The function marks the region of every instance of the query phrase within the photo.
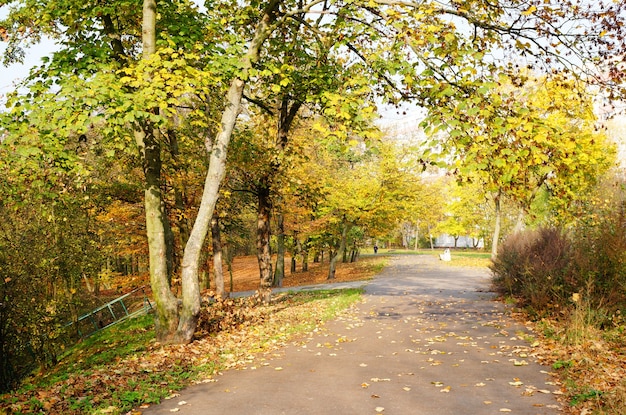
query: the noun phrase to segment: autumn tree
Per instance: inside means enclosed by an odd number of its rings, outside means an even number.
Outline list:
[[[524,87],[515,85],[516,81],[502,77],[500,88],[486,89],[481,99],[477,96],[474,103],[458,102],[451,107],[444,105],[430,113],[435,122],[446,124],[449,134],[442,143],[455,157],[453,168],[461,181],[475,181],[481,184],[487,194],[491,195],[495,208],[495,223],[492,242],[492,255],[496,256],[500,232],[501,208],[505,198],[516,203],[522,214],[527,213],[540,190],[544,188],[550,191],[554,199],[568,205],[613,162],[611,147],[603,134],[596,130],[592,104],[584,91],[577,90],[575,81],[562,78],[550,80],[541,77],[534,82],[527,81]]]
[[[624,48],[619,29],[624,5],[612,2],[599,9],[570,5],[563,7],[537,0],[522,4],[515,2],[434,3],[390,2],[319,2],[271,1],[263,4],[228,1],[210,2],[206,15],[200,13],[187,1],[168,2],[144,1],[143,15],[135,4],[120,1],[101,4],[70,1],[62,3],[27,0],[17,2],[1,25],[11,52],[6,57],[19,59],[21,46],[45,34],[62,40],[64,48],[30,78],[31,96],[13,98],[14,121],[26,121],[32,111],[43,109],[51,117],[46,121],[67,127],[56,134],[66,138],[69,132],[84,132],[94,116],[106,117],[110,124],[104,135],[116,138],[120,148],[130,148],[133,135],[144,167],[146,220],[151,261],[150,268],[153,290],[157,300],[157,335],[161,341],[191,342],[199,305],[198,278],[199,258],[224,173],[227,150],[247,90],[257,81],[255,70],[261,62],[269,40],[280,41],[294,23],[322,43],[326,42],[343,69],[360,70],[369,81],[367,88],[391,102],[413,98],[421,105],[437,109],[447,97],[455,96],[459,102],[469,103],[496,82],[498,73],[515,70],[504,61],[487,58],[490,52],[507,54],[515,50],[527,55],[552,56],[548,66],[569,64],[565,50],[577,53],[581,63],[589,62],[587,52],[618,53]],[[166,134],[184,108],[194,108],[184,115],[195,128],[193,137],[206,144],[209,155],[202,197],[181,259],[182,309],[169,289],[167,260],[171,237],[163,204],[162,152],[167,148]],[[583,16],[593,24],[576,26],[580,31],[558,32]],[[351,112],[337,106],[334,113],[339,116]],[[342,101],[336,97],[326,97],[329,103]],[[218,102],[215,106],[207,105],[211,96]],[[619,72],[608,70],[619,81]]]

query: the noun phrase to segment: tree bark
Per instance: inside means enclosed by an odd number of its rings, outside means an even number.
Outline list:
[[[277,213],[277,256],[273,282],[273,287],[282,287],[285,273],[285,245],[284,222],[284,217],[282,213]]]
[[[166,239],[169,224],[166,218],[161,190],[161,151],[158,138],[158,129],[152,127],[147,121],[135,128],[135,139],[142,161],[145,178],[145,201],[146,229],[149,251],[150,278],[155,304],[155,328],[157,341],[168,343],[173,340],[178,322],[177,298],[171,293],[168,270],[168,249]],[[143,59],[149,59],[156,50],[156,0],[144,0],[143,7],[142,39],[143,43]]]
[[[342,256],[346,249],[346,244],[347,236],[349,229],[349,225],[345,218],[343,220],[342,227],[341,238],[339,246],[336,252],[331,256],[328,276],[327,279],[331,280],[335,278],[336,270],[336,266],[338,259]]]
[[[270,226],[271,205],[270,198],[270,191],[268,187],[264,185],[260,185],[257,191],[258,202],[257,219],[257,256],[259,267],[260,277],[259,296],[264,303],[269,303],[271,294],[272,281],[271,258],[270,244],[269,243],[271,231]]]
[[[182,305],[179,323],[176,336],[179,343],[191,343],[195,329],[200,309],[200,299],[198,275],[200,254],[208,231],[209,225],[218,196],[219,188],[225,173],[227,150],[237,118],[241,110],[241,104],[247,73],[258,60],[260,55],[261,47],[272,31],[271,24],[275,19],[280,1],[272,0],[266,5],[263,16],[256,29],[255,34],[249,45],[246,53],[241,60],[241,69],[242,75],[233,79],[226,96],[226,104],[221,119],[221,129],[215,138],[214,142],[207,146],[210,151],[209,162],[209,168],[206,176],[199,210],[184,251],[181,269],[182,295]]]
[[[219,215],[218,216],[215,211],[211,220],[211,237],[213,252],[213,268],[215,280],[215,293],[218,298],[225,298],[224,278],[223,269],[223,262],[221,238]]]
[[[415,225],[416,230],[415,233],[415,237],[414,250],[417,251],[419,246],[419,227],[417,223]]]
[[[494,197],[495,211],[495,222],[493,235],[491,255],[491,259],[494,260],[496,259],[498,252],[498,248],[499,236],[501,229],[501,193],[499,193]]]
[[[304,244],[300,244],[299,240],[298,242],[299,246],[299,251],[301,252],[302,258],[302,271],[304,272],[308,271],[308,267],[309,247],[309,242],[307,239]]]

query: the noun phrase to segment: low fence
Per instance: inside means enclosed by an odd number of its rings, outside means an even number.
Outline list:
[[[113,325],[130,318],[148,313],[152,310],[152,305],[144,290],[145,287],[140,287],[101,306],[79,317],[76,321],[68,323],[63,327],[64,331],[77,334],[80,339],[91,335],[105,328]]]

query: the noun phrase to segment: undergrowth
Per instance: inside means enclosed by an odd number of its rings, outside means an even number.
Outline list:
[[[626,413],[626,368],[623,363],[626,357],[626,321],[623,316],[626,306],[626,203],[620,202],[611,209],[582,219],[576,227],[563,231],[555,228],[530,231],[514,235],[506,240],[492,267],[494,288],[504,297],[515,298],[530,318],[535,320],[536,330],[542,337],[544,362],[552,365],[562,381],[567,412],[573,414],[613,415]]]
[[[48,373],[35,373],[25,381],[18,391],[0,396],[0,414],[56,413],[61,414],[121,414],[143,405],[156,404],[186,386],[206,380],[218,371],[250,364],[257,359],[262,359],[262,353],[283,345],[296,335],[312,330],[325,321],[334,317],[359,299],[363,290],[351,289],[347,290],[330,290],[280,294],[271,305],[257,305],[247,299],[229,299],[216,302],[205,301],[195,341],[189,345],[159,345],[154,338],[152,316],[145,316],[130,320],[102,331],[86,339],[66,352],[58,365]]]

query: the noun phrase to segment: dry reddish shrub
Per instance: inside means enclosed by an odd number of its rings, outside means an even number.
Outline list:
[[[552,228],[545,228],[537,230],[521,232],[513,235],[506,240],[502,247],[501,251],[491,267],[494,275],[493,281],[494,289],[501,294],[517,297],[526,306],[539,313],[549,309],[565,301],[569,294],[565,281],[567,277],[571,255],[571,245],[567,239],[560,230]]]

